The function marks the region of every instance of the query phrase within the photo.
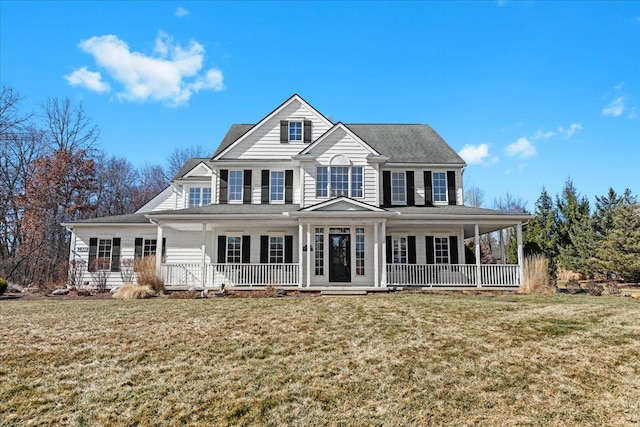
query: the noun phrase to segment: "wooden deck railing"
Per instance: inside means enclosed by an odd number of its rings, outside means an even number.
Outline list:
[[[422,264],[387,264],[387,285],[423,286],[428,287],[480,287],[484,286],[497,287],[516,287],[520,285],[518,265],[479,265],[479,274],[477,265],[444,265]]]
[[[272,285],[285,286],[298,285],[299,277],[299,264],[163,264],[161,268],[161,276],[167,286],[218,287],[223,284],[229,286],[260,286]]]

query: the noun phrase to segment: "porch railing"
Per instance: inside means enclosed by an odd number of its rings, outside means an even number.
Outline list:
[[[299,264],[203,264],[162,264],[161,269],[161,276],[167,286],[218,287],[223,284],[231,286],[257,286],[276,285],[281,286],[298,285],[299,277]]]
[[[478,266],[474,264],[470,265],[406,264],[387,264],[387,285],[423,286],[428,287],[480,287],[484,286],[497,287],[516,287],[520,285],[518,265],[480,265],[478,271]]]

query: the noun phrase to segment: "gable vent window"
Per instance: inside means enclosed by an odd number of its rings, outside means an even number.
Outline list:
[[[289,124],[289,141],[302,141],[303,137],[303,122],[301,121],[290,121]]]
[[[280,120],[280,143],[297,142],[311,143],[312,134],[312,120],[295,119],[293,120]]]

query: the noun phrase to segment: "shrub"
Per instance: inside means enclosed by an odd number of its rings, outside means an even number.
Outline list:
[[[130,258],[125,259],[121,259],[120,264],[120,273],[123,283],[130,284],[134,283],[135,278],[134,267],[134,260]]]
[[[144,286],[148,286],[155,292],[160,294],[165,292],[164,282],[156,273],[156,256],[148,256],[134,261],[134,272],[135,270],[138,285]]]
[[[0,278],[0,295],[4,294],[6,291],[8,287],[8,281],[5,279],[1,277]]]
[[[592,280],[588,281],[585,285],[585,289],[588,294],[592,296],[601,296],[604,289],[604,286],[601,284]]]
[[[548,271],[549,262],[542,254],[533,254],[525,258],[524,267],[524,275],[522,289],[523,292],[529,294],[542,294],[540,295],[552,294],[556,292],[555,287],[550,283]]]
[[[568,280],[565,286],[567,290],[568,293],[573,294],[577,294],[581,292],[582,291],[581,287],[579,283],[576,279],[572,279]]]
[[[131,284],[126,284],[115,291],[113,295],[114,298],[124,300],[130,300],[150,298],[155,296],[157,294],[148,286],[143,286]]]
[[[84,272],[86,271],[87,262],[82,259],[74,259],[69,261],[69,272],[68,270],[69,285],[72,287],[79,288],[83,281],[84,276]]]
[[[91,275],[94,283],[96,287],[99,292],[104,292],[106,289],[106,287],[110,273],[110,267],[111,263],[110,259],[106,258],[96,258],[93,263],[93,271],[91,271]]]
[[[622,293],[617,283],[612,281],[608,281],[610,282],[605,283],[604,287],[608,294],[611,295],[618,296]]]

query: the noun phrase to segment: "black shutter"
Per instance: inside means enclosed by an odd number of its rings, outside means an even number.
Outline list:
[[[221,170],[220,171],[220,198],[219,203],[222,204],[226,204],[228,199],[228,170],[224,169],[223,169]]]
[[[226,260],[226,236],[224,235],[219,235],[218,238],[218,251],[217,262],[220,264],[224,264]]]
[[[392,237],[390,236],[386,236],[386,260],[387,264],[392,264],[393,262],[393,254],[392,241]]]
[[[284,262],[287,263],[292,263],[293,261],[293,236],[289,235],[288,235],[284,237],[285,248],[284,246]]]
[[[280,120],[280,143],[287,143],[289,138],[288,131],[288,121],[284,120]]]
[[[457,236],[450,236],[449,239],[449,243],[450,263],[453,264],[458,264],[459,262],[458,250],[457,241]]]
[[[166,242],[166,238],[163,237],[162,240],[162,251],[161,255],[162,257],[161,261],[164,262],[165,262],[166,258],[166,249],[167,247]]]
[[[383,206],[390,206],[391,204],[391,172],[389,171],[383,171]]]
[[[120,271],[120,262],[121,242],[121,238],[112,238],[112,246],[111,267],[111,271],[116,272]]]
[[[268,170],[262,170],[261,173],[261,203],[264,204],[269,204],[269,200],[270,198],[269,193],[270,183],[269,185],[270,175],[270,171]]]
[[[414,171],[406,171],[406,175],[407,187],[406,189],[407,193],[407,206],[415,206],[415,194],[414,175]]]
[[[432,175],[431,171],[424,171],[424,179],[425,201],[425,206],[433,206],[433,192],[432,179]]]
[[[426,236],[426,254],[427,264],[433,264],[435,263],[434,242],[434,237],[432,236]]]
[[[243,204],[252,204],[252,170],[244,170],[243,187]]]
[[[309,143],[311,142],[312,132],[312,122],[309,120],[304,120],[304,143]]]
[[[416,264],[416,237],[414,236],[408,236],[407,243],[407,252],[408,250],[407,259],[409,264]]]
[[[134,258],[137,259],[141,259],[143,255],[143,238],[135,238],[134,247]]]
[[[250,246],[251,236],[247,235],[243,235],[242,238],[242,263],[246,264],[250,263]]]
[[[292,204],[293,202],[293,170],[285,170],[285,204]]]
[[[260,237],[260,263],[268,263],[269,259],[269,236],[263,236],[265,235],[261,236]]]
[[[447,173],[448,195],[449,200],[448,203],[450,205],[455,205],[457,204],[456,199],[456,190],[455,175],[455,171],[448,171]]]
[[[90,238],[89,248],[88,261],[88,271],[91,272],[96,271],[95,261],[97,254],[97,238]]]

